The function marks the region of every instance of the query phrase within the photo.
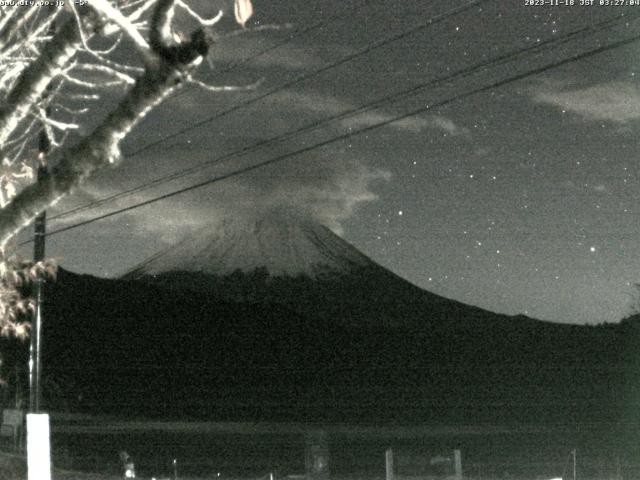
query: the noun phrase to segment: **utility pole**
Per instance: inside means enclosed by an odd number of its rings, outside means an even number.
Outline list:
[[[29,366],[29,412],[27,416],[27,452],[28,480],[51,480],[50,424],[49,415],[41,412],[41,359],[43,300],[45,281],[41,276],[35,280],[35,308],[34,317],[32,321]],[[44,211],[36,217],[34,229],[34,262],[43,261],[45,254],[46,214]],[[42,181],[48,174],[46,163],[46,155],[50,148],[51,142],[43,126],[39,139],[37,180]]]
[[[50,422],[48,413],[41,413],[41,357],[43,301],[45,279],[39,276],[35,281],[35,313],[32,321],[29,366],[29,412],[27,416],[27,452],[28,480],[51,480]],[[45,254],[46,212],[44,211],[36,217],[34,229],[34,262],[43,261]],[[46,163],[46,155],[49,151],[51,143],[43,125],[39,138],[37,180],[42,181],[48,174]]]
[[[51,461],[50,422],[49,415],[41,412],[41,362],[43,302],[45,279],[40,275],[35,281],[34,289],[35,303],[35,310],[32,324],[30,342],[29,371],[29,412],[26,417],[27,443],[27,466],[28,480],[51,480]],[[47,157],[51,147],[52,140],[47,133],[44,122],[50,113],[50,108],[45,106],[45,118],[38,139],[38,160],[37,181],[42,181],[48,176]],[[34,232],[34,262],[43,261],[45,256],[46,211],[42,211],[35,219]],[[49,28],[49,33],[54,35],[56,27],[54,21]],[[49,8],[51,15],[56,7],[52,5]],[[50,86],[46,93],[50,93]]]
[[[39,413],[41,405],[41,356],[43,301],[45,279],[39,276],[35,282],[35,309],[31,332],[29,367],[29,413]],[[42,211],[35,219],[34,234],[34,262],[45,260],[46,211]],[[37,181],[43,180],[49,173],[44,159],[50,148],[50,141],[44,129],[39,137]]]

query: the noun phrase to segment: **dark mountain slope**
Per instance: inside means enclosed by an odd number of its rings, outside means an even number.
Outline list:
[[[508,422],[607,421],[621,419],[631,394],[629,380],[639,386],[637,370],[631,369],[638,346],[631,344],[628,326],[586,327],[566,326],[499,316],[493,324],[488,317],[481,324],[455,328],[393,329],[366,326],[348,327],[325,318],[300,315],[274,303],[223,302],[215,298],[139,282],[97,279],[61,271],[59,280],[48,288],[44,354],[45,376],[58,384],[70,408],[95,412],[177,418],[364,421]]]
[[[640,382],[638,330],[630,323],[595,327],[555,324],[518,316],[499,315],[421,290],[376,264],[326,228],[299,218],[278,216],[252,221],[236,218],[188,239],[145,262],[121,280],[107,280],[61,271],[57,281],[47,286],[44,337],[44,373],[52,387],[46,396],[52,409],[64,405],[74,410],[160,417],[259,420],[449,422],[470,423],[610,421],[633,418],[627,406],[636,398]]]
[[[191,290],[195,294],[214,296],[220,300],[247,302],[275,302],[306,316],[321,317],[349,327],[357,326],[408,329],[439,328],[465,329],[482,322],[511,322],[508,318],[428,292],[413,285],[377,264],[327,228],[308,219],[285,215],[280,212],[259,219],[229,218],[186,238],[178,244],[153,256],[124,276],[124,280],[137,280],[181,291]],[[519,324],[537,321],[521,317]]]

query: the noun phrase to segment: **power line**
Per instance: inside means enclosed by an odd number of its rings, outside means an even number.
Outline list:
[[[344,13],[337,13],[322,21],[305,28],[295,31],[294,34],[285,40],[276,43],[254,54],[232,63],[217,73],[218,75],[227,73],[238,67],[292,42],[295,36],[300,36],[308,33],[314,30],[319,29],[329,24],[336,19],[344,17]],[[79,207],[70,211],[59,214],[50,218],[50,220],[71,214],[90,207],[88,205]],[[195,87],[190,88],[184,88],[167,99],[166,101],[171,101],[194,89]],[[129,157],[137,155],[149,146],[145,144],[142,148],[127,155]],[[97,200],[97,204],[103,204],[107,199]],[[372,1],[370,0],[364,0],[364,6]],[[165,139],[161,139],[157,142],[162,143],[170,138]],[[133,190],[124,193],[133,193]],[[355,7],[351,4],[352,9]]]
[[[488,0],[475,0],[470,3],[431,18],[426,22],[410,30],[382,40],[346,57],[308,73],[304,73],[285,84],[266,92],[262,95],[203,120],[146,145],[128,154],[127,157],[132,157],[184,133],[190,130],[198,128],[218,118],[271,95],[294,84],[312,77],[351,60],[381,46],[409,35],[420,29],[436,24],[456,14]],[[148,186],[156,185],[197,171],[206,165],[219,162],[247,152],[254,148],[263,147],[266,143],[281,140],[274,137],[260,142],[256,145],[228,155],[221,159],[210,160],[201,165],[154,180],[147,185],[138,186],[123,192],[87,204],[62,213],[50,218],[51,220],[91,208],[144,189]],[[317,127],[312,125],[297,130],[289,134],[289,136]],[[389,99],[382,99],[378,102],[382,102]],[[283,136],[282,139],[288,138]]]
[[[429,87],[461,77],[466,77],[482,69],[503,64],[515,59],[526,53],[541,51],[571,41],[575,36],[611,26],[622,20],[628,20],[628,16],[617,16],[597,24],[579,28],[561,37],[553,37],[540,43],[521,49],[516,49],[501,55],[493,59],[466,67],[451,73],[374,100],[365,104],[319,120],[295,129],[258,142],[246,147],[210,160],[202,162],[192,167],[171,173],[101,199],[96,200],[61,213],[50,218],[51,220],[61,218],[72,214],[99,206],[129,195],[191,174],[235,157],[241,156],[271,144],[283,141],[299,134],[312,131],[331,122],[361,114],[385,104],[415,95]],[[639,17],[640,13],[631,17]]]
[[[183,128],[156,141],[151,142],[125,155],[129,157],[135,156],[143,152],[193,129],[198,128],[211,122],[271,96],[296,84],[313,78],[327,71],[331,70],[382,47],[410,36],[421,30],[432,26],[449,18],[491,0],[471,0],[469,3],[435,16],[412,28],[377,41],[355,52],[310,72],[305,72],[295,77],[291,80],[273,88],[258,96],[252,98],[221,112],[194,123],[190,126]]]
[[[49,232],[48,235],[53,235],[131,210],[183,193],[273,164],[297,155],[308,152],[362,133],[382,127],[401,120],[479,93],[502,86],[545,71],[554,68],[616,48],[638,41],[640,36],[635,36],[630,38],[564,59],[489,85],[450,98],[437,103],[408,112],[360,129],[354,132],[350,132],[280,156],[192,185],[109,213]]]
[[[292,42],[296,36],[299,37],[319,29],[332,23],[332,22],[345,16],[345,12],[340,12],[309,26],[298,29],[289,37],[247,57],[235,61],[221,70],[216,72],[217,75],[228,73],[233,70],[273,51]],[[167,101],[173,100],[195,89],[195,87],[184,88],[170,97]],[[353,11],[358,7],[351,3],[348,8]],[[370,4],[372,0],[363,0],[364,5]]]
[[[631,37],[559,60],[547,64],[490,84],[449,98],[393,117],[348,133],[331,138],[297,150],[224,174],[202,182],[165,194],[71,225],[47,232],[47,236],[51,236],[129,211],[184,193],[262,168],[282,161],[295,156],[309,152],[363,133],[368,132],[399,121],[463,99],[479,93],[485,92],[561,66],[581,60],[611,50],[634,43],[640,40],[640,34]],[[29,240],[22,243],[23,244],[33,240]]]

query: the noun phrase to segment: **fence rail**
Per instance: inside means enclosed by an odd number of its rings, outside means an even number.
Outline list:
[[[204,478],[214,480],[328,480],[369,480],[373,479],[404,480],[422,479],[547,480],[554,478],[573,480],[575,455],[575,480],[640,480],[640,436],[601,435],[598,425],[545,427],[537,426],[502,427],[498,426],[365,426],[300,424],[197,422],[130,422],[91,418],[56,419],[54,414],[52,426],[53,465],[66,470],[119,475],[118,451],[125,450],[131,454],[141,477],[171,478],[174,473],[172,461],[176,458],[181,478]],[[1,447],[11,448],[9,438]]]

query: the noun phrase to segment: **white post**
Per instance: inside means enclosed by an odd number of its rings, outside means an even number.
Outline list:
[[[458,480],[462,480],[462,467],[461,452],[459,449],[455,449],[454,452],[454,459],[455,479]]]
[[[393,452],[392,448],[388,448],[385,452],[386,477],[386,480],[393,480],[394,478]]]
[[[26,415],[27,431],[27,454],[28,480],[51,480],[50,432],[49,423],[49,414],[29,413]]]

